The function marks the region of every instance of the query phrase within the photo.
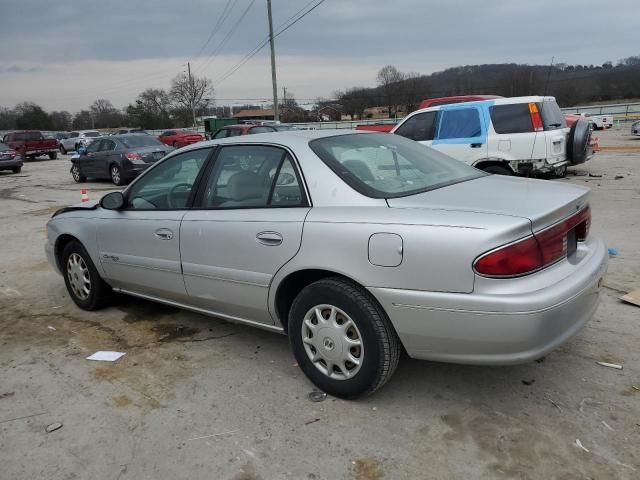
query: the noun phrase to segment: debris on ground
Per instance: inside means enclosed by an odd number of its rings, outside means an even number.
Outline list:
[[[607,249],[609,250],[608,251],[609,257],[615,257],[619,255],[619,251],[617,248],[611,247]]]
[[[628,293],[621,297],[619,298],[622,300],[637,306],[640,306],[640,289],[637,289],[633,291]]]
[[[47,327],[49,330],[56,331],[56,328],[52,326],[50,326]]]
[[[624,179],[625,178],[624,175],[617,175],[613,178],[616,180],[620,179]]]
[[[583,445],[579,439],[576,439],[575,442],[576,445],[583,450],[588,453],[590,453],[590,451],[586,448]]]
[[[86,358],[88,360],[113,362],[125,355],[125,353],[112,351],[98,351]]]
[[[604,176],[601,174],[597,174],[589,173],[589,177],[597,178],[601,178]]]
[[[318,391],[313,391],[309,393],[308,398],[313,402],[321,402],[325,400],[327,396],[328,395],[324,392]]]
[[[315,418],[315,419],[305,422],[305,425],[309,425],[317,422],[320,421],[320,418]]]
[[[534,382],[535,384],[535,379],[530,379],[532,380],[522,380],[522,383],[525,385],[529,386],[533,384]]]
[[[46,433],[50,433],[59,429],[63,427],[62,423],[53,423],[49,425],[45,428]]]
[[[220,436],[231,434],[235,433],[239,431],[239,429],[234,429],[236,430],[232,430],[213,434],[202,436],[191,438],[186,441],[191,441],[205,439]]]
[[[622,365],[612,363],[597,361],[596,363],[602,366],[620,370],[624,369]]]
[[[608,429],[611,431],[615,431],[607,422],[603,420],[601,423]]]
[[[0,399],[3,399],[8,398],[14,396],[15,392],[6,392],[1,394],[0,395]]]

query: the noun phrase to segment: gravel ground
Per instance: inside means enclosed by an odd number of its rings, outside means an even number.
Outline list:
[[[514,367],[473,367],[403,359],[393,379],[375,396],[353,402],[330,398],[315,404],[307,398],[313,389],[294,362],[286,337],[134,299],[123,299],[112,308],[90,314],[75,307],[65,292],[62,278],[52,271],[44,258],[45,222],[57,208],[80,201],[79,186],[70,179],[68,158],[27,162],[21,174],[0,173],[0,244],[3,250],[0,260],[0,479],[276,479],[557,478],[640,479],[640,308],[620,302],[621,293],[640,287],[640,184],[640,138],[631,138],[625,129],[598,132],[603,150],[588,164],[571,168],[567,177],[559,180],[592,187],[593,231],[621,253],[611,261],[599,312],[582,332],[543,361]],[[127,354],[115,364],[85,361],[85,357],[97,350],[120,350]],[[93,200],[114,188],[108,182],[85,183]],[[596,360],[623,364],[623,371],[599,366]],[[47,434],[46,426],[60,422],[61,428]]]

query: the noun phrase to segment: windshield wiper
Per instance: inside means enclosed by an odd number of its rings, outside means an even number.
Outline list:
[[[550,127],[557,127],[561,126],[561,123],[551,123],[547,125]]]

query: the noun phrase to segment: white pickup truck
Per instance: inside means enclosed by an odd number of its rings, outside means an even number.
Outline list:
[[[613,115],[595,115],[588,113],[579,113],[578,115],[584,116],[593,122],[595,130],[601,130],[611,128],[613,125]]]

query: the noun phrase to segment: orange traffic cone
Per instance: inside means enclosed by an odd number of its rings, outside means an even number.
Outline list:
[[[81,202],[87,202],[89,201],[88,190],[86,189],[82,189],[80,190],[81,196]]]

